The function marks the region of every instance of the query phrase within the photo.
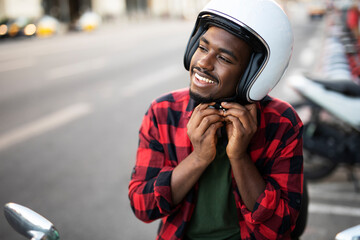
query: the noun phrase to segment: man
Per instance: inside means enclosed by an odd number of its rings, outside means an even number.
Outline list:
[[[186,50],[184,60],[185,67],[190,73],[190,87],[167,94],[154,101],[144,117],[139,134],[139,145],[136,163],[129,186],[129,196],[134,213],[140,219],[146,222],[162,219],[157,239],[290,239],[301,207],[303,175],[302,168],[302,123],[288,103],[266,96],[273,86],[279,81],[288,64],[291,55],[293,38],[291,28],[286,16],[277,4],[270,0],[213,0],[200,13]]]

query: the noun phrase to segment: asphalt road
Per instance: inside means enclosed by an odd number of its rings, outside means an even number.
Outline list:
[[[136,219],[131,212],[127,195],[127,188],[136,153],[138,129],[143,115],[152,100],[162,94],[171,90],[188,86],[188,73],[183,69],[182,60],[185,46],[193,26],[193,21],[175,21],[144,20],[137,22],[130,22],[104,26],[94,33],[71,33],[47,39],[27,39],[0,42],[0,206],[10,201],[22,204],[35,210],[53,222],[60,232],[61,239],[155,239],[158,222],[146,224]],[[309,184],[311,201],[308,226],[303,239],[325,240],[334,238],[336,232],[360,223],[360,194],[353,191],[352,184],[347,181],[345,171],[341,169],[324,181]],[[289,12],[294,26],[295,42],[293,58],[288,71],[283,80],[271,94],[293,103],[299,99],[286,85],[287,77],[301,70],[314,68],[323,35],[323,22],[310,22],[304,14]],[[22,239],[10,227],[0,214],[0,238],[9,240]]]

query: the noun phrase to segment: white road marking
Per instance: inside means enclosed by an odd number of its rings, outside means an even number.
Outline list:
[[[179,65],[171,65],[151,74],[134,80],[132,83],[122,88],[121,93],[124,97],[128,97],[136,95],[138,93],[156,85],[162,83],[166,81],[170,81],[171,79],[176,77],[180,75],[182,72],[181,68],[179,68]]]
[[[48,75],[48,79],[55,79],[67,77],[79,74],[86,72],[102,69],[105,65],[106,63],[106,59],[105,57],[101,57],[99,58],[93,59],[75,63],[73,64],[68,65],[55,68],[49,70]]]
[[[42,118],[18,128],[5,134],[0,137],[0,151],[16,144],[24,141],[32,137],[38,136],[43,133],[54,129],[66,124],[79,118],[92,112],[92,107],[87,103],[78,103],[67,107]]]
[[[27,68],[33,66],[35,63],[35,61],[31,59],[27,58],[23,58],[25,59],[16,60],[2,61],[0,65],[0,72],[4,72],[9,71],[16,70],[24,68]]]
[[[332,192],[320,190],[319,188],[314,189],[314,188],[309,187],[309,194],[311,198],[322,199],[329,200],[348,201],[355,201],[360,202],[360,194],[354,191],[355,192],[340,192],[341,189],[339,189],[335,191]],[[347,183],[348,185],[350,184],[348,183]]]
[[[309,205],[309,212],[312,213],[326,214],[333,215],[342,215],[347,216],[360,217],[360,208],[344,206],[327,204],[311,203]]]
[[[80,104],[75,104],[33,122],[24,125],[1,136],[0,137],[0,151],[31,138],[66,124],[93,111],[92,107],[87,103],[78,103]],[[172,79],[182,74],[182,69],[177,65],[171,65],[158,71],[140,78],[121,89],[121,93],[123,97],[130,97],[139,93],[140,92]],[[52,78],[57,78],[64,77],[81,73],[85,71],[92,70],[102,67],[105,63],[105,61],[102,57],[98,59],[94,59],[76,64],[57,68],[50,71],[49,74]]]

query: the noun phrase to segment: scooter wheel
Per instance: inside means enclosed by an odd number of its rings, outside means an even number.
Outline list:
[[[335,170],[337,166],[337,162],[333,161],[329,159],[314,153],[312,153],[306,149],[303,150],[304,164],[304,176],[309,180],[319,180],[328,176]]]

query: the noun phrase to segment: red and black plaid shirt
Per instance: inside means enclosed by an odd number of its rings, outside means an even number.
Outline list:
[[[290,239],[290,233],[295,225],[301,203],[303,171],[302,148],[302,123],[290,105],[277,99],[268,96],[262,101],[257,103],[259,124],[258,129],[249,146],[249,153],[254,163],[266,182],[266,189],[259,197],[253,211],[249,211],[244,204],[233,179],[233,193],[235,197],[238,213],[241,239]],[[144,222],[150,222],[157,219],[162,219],[158,234],[157,239],[181,239],[186,229],[186,224],[190,221],[196,202],[197,185],[188,194],[181,204],[174,206],[172,202],[170,182],[173,169],[192,152],[193,148],[187,134],[187,125],[195,105],[194,101],[189,98],[189,89],[184,89],[167,94],[154,101],[144,117],[139,134],[139,144],[136,162],[129,185],[129,196],[132,208],[136,216]]]

